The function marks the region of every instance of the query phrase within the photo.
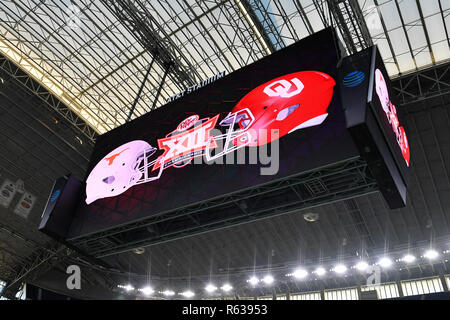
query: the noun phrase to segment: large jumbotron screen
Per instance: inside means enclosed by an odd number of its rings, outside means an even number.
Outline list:
[[[109,132],[98,137],[87,173],[85,193],[75,214],[68,238],[73,238],[114,227],[164,212],[235,192],[358,156],[358,151],[347,130],[344,114],[340,101],[337,80],[337,64],[340,58],[335,33],[332,29],[326,29],[272,54],[235,72],[221,77],[207,85],[194,87],[181,93],[163,106]],[[262,152],[255,159],[255,151]]]

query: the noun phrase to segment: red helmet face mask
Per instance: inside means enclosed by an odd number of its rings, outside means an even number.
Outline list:
[[[257,87],[244,96],[227,116],[220,122],[221,126],[228,127],[226,134],[214,137],[214,141],[225,140],[223,151],[217,153],[212,157],[208,149],[206,155],[208,160],[215,159],[244,146],[261,146],[297,130],[321,124],[328,117],[327,109],[332,99],[335,82],[333,78],[324,73],[316,71],[301,71],[276,78]]]

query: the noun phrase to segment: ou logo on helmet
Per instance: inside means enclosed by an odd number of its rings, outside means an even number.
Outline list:
[[[266,86],[263,91],[266,94],[271,97],[278,97],[289,98],[301,93],[304,87],[303,83],[297,78],[292,78],[290,81],[283,79],[275,81]],[[289,92],[293,86],[297,89]]]

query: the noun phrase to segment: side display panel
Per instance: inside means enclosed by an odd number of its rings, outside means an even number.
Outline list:
[[[372,71],[374,80],[372,90],[369,94],[368,100],[376,117],[379,124],[383,129],[384,136],[388,144],[396,164],[406,185],[409,183],[410,150],[406,132],[403,126],[403,122],[399,118],[397,110],[398,104],[392,88],[391,83],[380,54],[376,46],[373,52],[373,56],[372,63],[373,67]]]
[[[337,51],[334,30],[327,29],[225,76],[213,78],[214,82],[208,84],[204,83],[186,89],[164,106],[111,131],[98,138],[88,171],[85,193],[82,197],[69,234],[72,239],[186,206],[258,186],[293,175],[357,157],[358,151],[348,132],[336,84],[339,55]]]
[[[79,180],[72,176],[64,177],[58,178],[55,182],[43,213],[41,219],[39,230],[59,240],[64,240],[66,237],[76,208],[79,200],[82,193],[83,185]]]
[[[344,59],[340,68],[339,80],[341,84],[342,99],[349,130],[362,156],[366,161],[373,175],[377,181],[378,186],[390,208],[398,208],[406,205],[406,190],[409,177],[410,153],[406,133],[397,115],[396,106],[387,73],[376,46],[374,46]]]

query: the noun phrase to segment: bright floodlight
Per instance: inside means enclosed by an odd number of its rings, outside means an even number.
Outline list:
[[[251,285],[256,286],[259,281],[259,279],[257,277],[253,276],[252,276],[248,281]]]
[[[416,259],[416,257],[410,254],[406,254],[408,255],[405,255],[402,259],[404,262],[409,263],[413,263]]]
[[[319,276],[321,276],[325,274],[326,272],[326,271],[323,267],[319,267],[313,272]]]
[[[154,293],[154,290],[149,286],[147,286],[139,290],[144,294],[147,295],[150,295]]]
[[[262,280],[265,284],[270,285],[274,282],[274,280],[273,276],[269,275],[266,275]]]
[[[131,291],[135,289],[132,285],[128,284],[129,285],[124,286],[124,289],[127,291]]]
[[[360,271],[365,271],[368,267],[368,263],[364,261],[359,261],[361,262],[358,262],[355,266],[356,269]]]
[[[378,262],[378,264],[382,267],[387,268],[391,266],[393,262],[392,261],[391,259],[387,257],[385,257],[381,258]]]
[[[190,298],[194,296],[195,294],[195,293],[189,290],[182,292],[181,295],[187,298]]]
[[[176,293],[174,291],[170,290],[166,290],[162,292],[163,295],[168,296],[172,296]]]
[[[233,288],[230,284],[227,283],[225,284],[220,288],[225,292],[228,292],[232,290]]]
[[[205,288],[205,289],[208,293],[212,293],[216,291],[217,289],[217,287],[212,284],[208,284]]]
[[[335,265],[334,271],[339,274],[342,274],[346,272],[347,268],[345,265],[341,264],[340,264],[336,266]]]
[[[305,269],[300,268],[296,269],[293,273],[293,276],[297,279],[304,279],[308,274],[308,273]]]
[[[432,260],[438,257],[439,255],[439,254],[436,250],[430,249],[431,250],[427,250],[424,255],[425,258]]]

